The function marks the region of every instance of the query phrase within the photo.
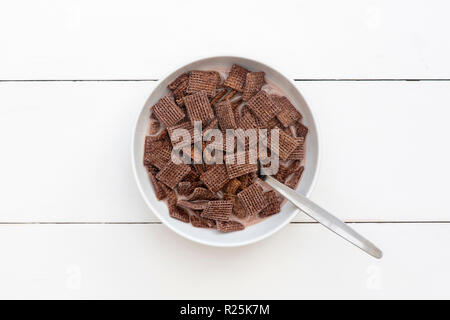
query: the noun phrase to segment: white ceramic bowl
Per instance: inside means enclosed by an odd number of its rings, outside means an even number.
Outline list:
[[[184,223],[170,217],[166,203],[157,200],[143,163],[144,142],[148,129],[150,110],[153,105],[168,92],[167,85],[180,74],[192,70],[210,70],[228,68],[234,63],[240,65],[252,71],[264,71],[267,82],[272,82],[282,89],[291,102],[297,107],[303,116],[303,123],[310,129],[306,141],[306,155],[305,170],[297,191],[305,195],[309,194],[315,182],[319,161],[319,141],[317,125],[311,110],[293,82],[268,65],[250,59],[231,56],[216,56],[195,61],[178,68],[166,77],[160,80],[140,112],[134,129],[132,143],[132,164],[138,187],[146,203],[157,217],[166,225],[181,236],[196,242],[213,246],[228,247],[246,245],[263,239],[273,234],[291,221],[299,211],[289,202],[284,205],[280,213],[249,227],[242,231],[227,233],[221,233],[216,230],[196,228],[190,224]]]

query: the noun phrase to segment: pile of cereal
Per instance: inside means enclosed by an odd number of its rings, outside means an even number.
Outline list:
[[[277,92],[266,82],[264,72],[253,72],[234,64],[226,76],[216,71],[193,70],[180,75],[168,85],[170,93],[159,100],[151,109],[149,133],[145,140],[144,163],[158,200],[166,200],[170,216],[183,222],[190,223],[195,227],[216,229],[222,232],[242,230],[247,226],[279,213],[283,198],[273,190],[262,182],[259,176],[258,164],[246,160],[259,147],[250,141],[245,140],[245,152],[239,152],[235,149],[226,156],[223,163],[209,164],[202,162],[174,163],[171,157],[173,147],[181,147],[173,136],[177,129],[186,129],[191,135],[192,139],[185,143],[191,150],[190,156],[193,160],[196,154],[202,156],[204,149],[210,145],[201,139],[200,147],[194,144],[194,122],[203,124],[203,137],[209,129],[218,129],[225,133],[226,129],[279,129],[279,146],[276,152],[280,160],[279,170],[273,176],[293,189],[299,184],[304,168],[303,163],[305,155],[304,144],[308,129],[302,123],[302,115],[282,93]],[[271,147],[271,135],[264,141],[270,153],[276,150]],[[215,148],[225,150],[225,143],[216,143]],[[240,163],[236,159],[245,159]]]

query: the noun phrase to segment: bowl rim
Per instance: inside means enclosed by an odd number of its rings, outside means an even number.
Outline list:
[[[169,72],[155,82],[156,84],[147,97],[144,104],[138,111],[133,126],[131,144],[131,159],[134,178],[142,198],[153,213],[160,221],[164,225],[180,236],[194,242],[213,247],[238,247],[248,245],[265,239],[276,233],[287,225],[301,212],[297,207],[291,216],[275,227],[261,235],[248,240],[231,243],[213,243],[202,239],[196,238],[178,229],[172,225],[167,223],[158,211],[154,207],[148,198],[141,185],[136,165],[135,139],[139,121],[142,113],[145,109],[148,100],[161,83],[178,70],[188,65],[200,62],[207,59],[244,59],[258,63],[276,71],[289,81],[298,92],[304,101],[310,113],[312,121],[316,129],[317,153],[316,169],[313,175],[310,185],[305,194],[308,198],[316,185],[321,165],[321,140],[320,129],[317,118],[303,94],[298,90],[294,81],[286,76],[284,72],[278,67],[274,67],[264,61],[254,59],[241,56],[231,55],[209,55],[205,56],[201,56],[191,59],[179,64]]]

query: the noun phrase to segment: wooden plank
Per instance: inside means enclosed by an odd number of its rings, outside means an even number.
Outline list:
[[[98,1],[36,1],[27,3],[25,11],[22,2],[3,0],[0,12],[0,30],[4,30],[0,55],[0,79],[139,79],[160,78],[181,64],[201,56],[228,54],[245,56],[274,64],[295,78],[450,78],[450,43],[445,40],[450,23],[447,17],[449,3],[445,1],[398,1],[348,0],[343,4],[332,0],[310,1],[298,1],[274,5],[271,0],[251,1],[229,0],[226,4],[207,1],[196,2],[167,0],[155,2],[134,0],[124,2]]]
[[[40,83],[0,83],[0,114],[0,139],[4,155],[0,161],[0,191],[5,195],[0,206],[1,221],[146,221],[155,219],[146,206],[138,191],[131,168],[131,139],[133,127],[138,111],[144,104],[154,85],[154,82],[128,83]]]
[[[111,222],[158,221],[145,205],[139,194],[131,171],[130,158],[131,134],[136,115],[154,86],[155,82],[35,82],[31,83],[0,83],[0,143],[3,155],[0,159],[0,193],[4,195],[0,204],[0,222],[72,221]],[[446,199],[447,183],[450,179],[450,152],[446,147],[450,130],[448,126],[450,95],[446,82],[298,82],[298,86],[315,112],[321,129],[322,151],[322,165],[312,198],[346,221],[417,221],[450,220],[450,207]],[[302,215],[296,221],[306,221]]]
[[[299,87],[316,113],[322,135],[322,166],[312,198],[342,218],[353,221],[367,220],[376,221],[415,221],[450,220],[450,208],[447,202],[447,182],[450,178],[450,151],[446,146],[450,131],[448,124],[450,95],[448,82],[402,82],[398,83],[386,82],[359,83],[351,82],[321,82],[319,83],[299,83]]]
[[[0,267],[0,298],[51,298],[68,299],[95,298],[134,299],[139,298],[206,299],[334,298],[373,299],[412,298],[450,298],[448,270],[450,266],[450,252],[446,250],[429,250],[450,242],[450,224],[374,224],[354,225],[356,229],[375,241],[384,249],[385,257],[381,260],[376,260],[368,256],[318,225],[291,225],[272,237],[254,245],[236,248],[214,248],[196,244],[181,238],[162,225],[0,225],[0,243],[5,244],[0,247],[1,262]]]

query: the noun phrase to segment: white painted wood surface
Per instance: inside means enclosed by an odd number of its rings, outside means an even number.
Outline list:
[[[156,82],[14,82],[0,84],[0,144],[4,155],[0,160],[0,193],[6,196],[1,205],[0,221],[29,222],[125,222],[158,221],[141,200],[131,170],[130,152],[131,134],[136,116]],[[317,82],[297,82],[298,87],[314,110],[319,121],[323,154],[319,179],[311,197],[347,221],[450,221],[450,204],[446,198],[450,176],[450,150],[444,147],[450,134],[449,119],[450,91],[448,82],[352,82],[321,81]],[[297,221],[305,221],[304,217],[298,217]]]
[[[298,1],[294,2],[228,1],[229,5],[207,1],[4,1],[0,2],[0,149],[0,298],[449,298],[449,278],[450,205],[446,202],[450,177],[449,125],[450,81],[448,1]],[[219,54],[243,55],[274,64],[293,79],[330,81],[297,81],[297,85],[316,114],[321,131],[323,157],[317,185],[311,197],[355,227],[383,249],[386,257],[377,262],[314,223],[292,224],[265,241],[242,248],[218,249],[195,244],[179,237],[160,224],[140,198],[131,173],[130,154],[131,131],[136,115],[156,83],[136,79],[158,79],[176,66],[196,57]],[[439,81],[398,81],[402,79],[435,79]],[[127,80],[125,81],[52,81],[77,80]],[[297,222],[309,221],[299,216]],[[234,10],[238,3],[242,12]]]
[[[0,79],[137,79],[159,78],[180,64],[197,57],[224,53],[252,57],[258,60],[276,63],[292,78],[450,78],[450,66],[447,61],[450,54],[450,44],[447,40],[449,3],[444,0],[350,0],[340,1],[324,0],[314,1],[230,0],[225,3],[213,3],[207,0],[193,1],[166,0],[160,1],[130,0],[126,1],[53,0],[31,1],[3,0],[0,5],[0,28],[2,36],[0,55]]]
[[[448,271],[443,265],[448,265],[450,254],[449,250],[434,251],[450,241],[449,225],[433,224],[361,224],[353,225],[357,230],[378,241],[381,247],[385,249],[385,257],[381,260],[375,260],[352,246],[348,245],[317,224],[292,224],[272,237],[256,244],[237,248],[213,248],[193,243],[178,236],[162,225],[9,225],[0,227],[0,243],[5,244],[0,247],[2,262],[0,277],[0,298],[183,298],[187,299],[304,298],[450,298]]]

